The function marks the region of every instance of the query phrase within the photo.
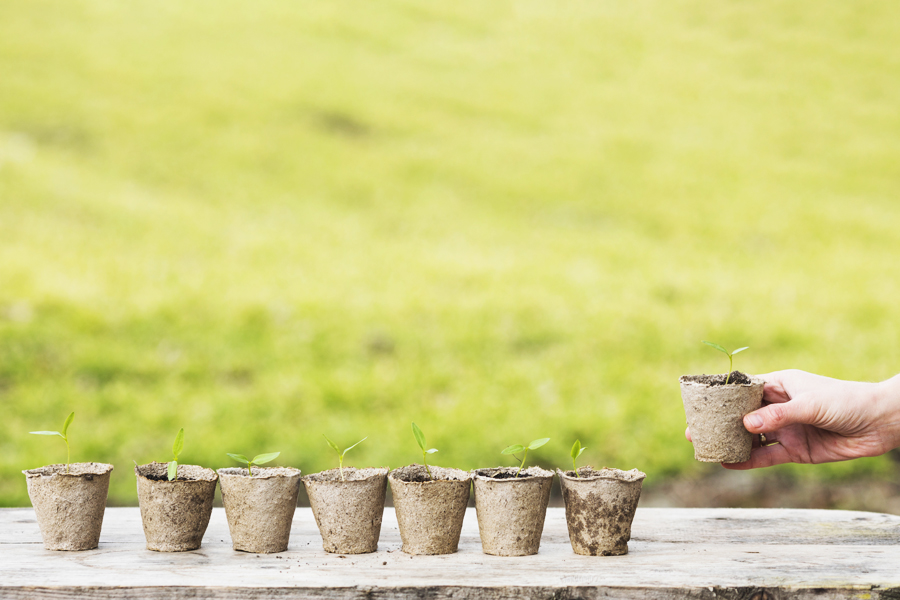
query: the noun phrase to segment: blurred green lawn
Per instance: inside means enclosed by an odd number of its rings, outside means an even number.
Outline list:
[[[312,472],[336,465],[322,432],[344,445],[370,437],[347,457],[352,464],[401,466],[420,458],[408,423],[422,426],[440,464],[470,468],[510,463],[501,448],[548,435],[553,441],[528,457],[546,466],[564,464],[576,436],[587,448],[585,463],[644,469],[652,480],[699,470],[687,442],[677,380],[682,373],[723,372],[728,360],[699,343],[702,338],[752,349],[736,357],[736,368],[757,373],[795,367],[851,379],[882,380],[900,371],[900,4],[889,2],[424,2],[37,1],[0,3],[0,505],[28,505],[22,469],[64,460],[64,444],[26,432],[58,428],[73,409],[73,459],[114,462],[111,503],[136,503],[131,461],[167,460],[177,428],[187,429],[183,461],[218,467],[230,464],[224,453],[283,452],[279,461]],[[889,472],[883,458],[838,465],[793,468],[802,477],[832,477]]]

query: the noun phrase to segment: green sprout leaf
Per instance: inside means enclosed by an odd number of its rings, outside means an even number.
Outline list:
[[[586,448],[581,446],[580,440],[576,440],[572,447],[570,453],[573,463],[573,469],[575,473],[577,478],[581,478],[580,477],[576,464],[577,458],[583,453]]]
[[[248,464],[252,461],[245,456],[241,454],[226,453],[229,457],[241,463]]]
[[[426,443],[425,439],[424,434],[420,428],[413,422],[412,425],[412,430],[417,443],[422,451],[426,451]]]
[[[730,353],[723,347],[721,345],[703,340],[700,341],[705,344],[710,346],[722,352],[728,356],[729,360],[729,369],[726,378],[725,385],[729,385],[728,384],[730,380],[730,376],[733,370],[733,355],[743,351],[749,349],[749,347],[742,347],[735,350]]]
[[[412,430],[417,443],[422,451],[423,455],[423,462],[427,473],[432,482],[434,479],[427,462],[427,455],[435,453],[439,451],[435,448],[427,449],[425,436],[421,429],[412,421]]]
[[[723,353],[728,354],[727,350],[722,346],[716,343],[710,342],[704,340],[701,342],[716,349]]]
[[[64,424],[62,432],[62,436],[65,438],[67,435],[67,431],[72,422],[74,418],[75,413],[73,412],[68,415],[68,416],[65,421]]]
[[[344,454],[353,448],[360,444],[367,439],[367,437],[357,442],[351,446],[345,449],[343,453]]]
[[[238,462],[245,464],[248,469],[248,475],[252,478],[252,466],[256,466],[270,462],[279,456],[280,452],[260,454],[249,460],[246,456],[239,454],[226,453],[229,457]]]
[[[328,444],[339,456],[339,469],[342,481],[345,481],[343,470],[343,463],[344,457],[347,452],[367,439],[366,437],[347,448],[342,452],[340,451],[338,446],[324,434],[322,434],[326,440]]]
[[[173,444],[173,448],[172,452],[175,457],[176,461],[183,449],[184,443],[184,430],[185,429],[181,428],[176,436],[175,440]]]
[[[167,470],[167,476],[169,481],[174,481],[177,477],[177,469],[179,456],[183,449],[184,441],[184,430],[182,427],[177,434],[173,445],[173,449],[174,460],[169,462]]]
[[[501,451],[501,454],[506,455],[513,455],[516,459],[515,454],[525,451],[520,464],[515,476],[517,478],[524,467],[525,462],[527,455],[529,449],[536,449],[541,447],[550,441],[550,438],[539,438],[529,443],[527,447],[517,444],[508,446]]]
[[[67,431],[74,418],[74,412],[71,412],[65,420],[62,433],[55,431],[40,431],[28,432],[32,434],[50,436],[59,436],[64,440],[67,450],[66,469],[66,473],[69,473],[70,469],[70,448],[67,436]]]
[[[330,439],[324,434],[323,435],[323,436],[326,440],[328,444],[333,450],[339,454],[340,454],[340,450],[338,446]]]
[[[258,455],[253,458],[251,462],[256,465],[264,464],[270,462],[279,456],[281,452],[276,452],[272,453],[267,453]]]

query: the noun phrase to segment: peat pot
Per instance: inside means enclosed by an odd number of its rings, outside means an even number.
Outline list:
[[[474,490],[477,519],[484,553],[501,556],[520,556],[538,554],[539,548],[554,473],[537,467],[525,468],[516,478],[517,466],[475,470]]]
[[[251,478],[247,468],[226,468],[217,470],[225,510],[234,550],[257,553],[273,553],[287,550],[300,484],[300,470],[292,468],[264,468],[254,467]]]
[[[690,429],[696,460],[706,462],[738,463],[749,460],[754,436],[743,426],[743,417],[761,407],[764,381],[760,378],[750,376],[735,370],[730,376],[730,383],[725,386],[726,374],[712,375],[685,375],[680,378],[681,392],[688,425]]]
[[[167,480],[167,463],[154,462],[135,467],[139,504],[148,550],[164,552],[178,552],[194,550],[200,546],[209,522],[218,476],[214,470],[194,465],[178,465],[176,479],[172,481]]]
[[[379,541],[386,492],[388,468],[372,468],[358,469],[346,466],[343,470],[343,480],[339,468],[305,476],[302,480],[310,500],[310,504],[323,541],[323,547],[326,552],[344,554],[359,554],[375,552]]]
[[[28,493],[35,511],[45,549],[67,551],[91,550],[98,547],[107,498],[110,475],[114,465],[102,463],[74,463],[69,465],[56,464],[25,471]]]
[[[628,552],[627,544],[631,535],[631,527],[642,489],[642,482],[646,475],[637,469],[627,471],[611,468],[596,470],[588,466],[578,468],[578,477],[575,471],[557,471],[565,504],[566,518],[570,541],[574,552],[581,555],[600,556],[622,555]]]
[[[429,466],[432,479],[423,465],[416,464],[393,470],[389,476],[393,499],[402,541],[402,551],[409,554],[429,555],[450,554],[457,552],[463,522],[470,494],[472,474],[458,469]]]

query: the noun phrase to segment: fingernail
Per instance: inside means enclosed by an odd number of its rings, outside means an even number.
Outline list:
[[[760,429],[763,425],[763,418],[758,415],[753,414],[745,416],[745,422],[747,426],[756,429]]]

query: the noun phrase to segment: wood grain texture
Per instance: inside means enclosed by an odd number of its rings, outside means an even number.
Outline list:
[[[615,557],[576,556],[569,545],[563,509],[549,509],[539,555],[511,558],[483,555],[473,508],[467,512],[458,554],[438,556],[413,556],[400,553],[400,537],[393,509],[386,509],[379,551],[368,555],[332,555],[321,551],[321,539],[309,508],[296,509],[289,551],[270,556],[233,552],[223,509],[215,509],[202,547],[194,552],[166,554],[146,551],[138,508],[108,508],[99,549],[83,552],[44,551],[32,509],[0,509],[0,598],[213,598],[217,599],[324,598],[482,598],[494,600],[518,598],[674,598],[756,600],[790,598],[845,598],[900,599],[900,517],[866,512],[766,509],[638,509],[628,555]]]

